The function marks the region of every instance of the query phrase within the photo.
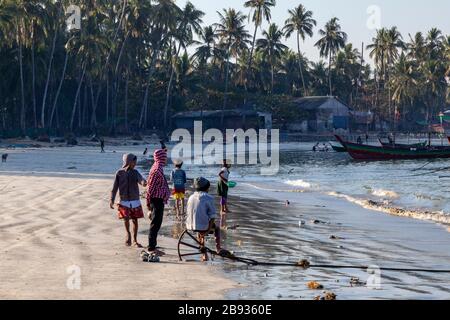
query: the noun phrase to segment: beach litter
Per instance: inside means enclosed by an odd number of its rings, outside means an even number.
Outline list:
[[[150,254],[150,253],[144,250],[140,254],[140,256],[143,262],[156,263],[160,262],[160,258],[157,254],[153,253]]]
[[[307,283],[307,287],[312,290],[320,290],[324,288],[319,282],[315,281],[311,281]]]
[[[324,296],[322,296],[320,295],[315,297],[314,300],[319,301],[331,301],[336,300],[337,295],[332,292],[324,292]]]
[[[350,280],[350,283],[351,287],[357,287],[364,286],[367,284],[361,281],[360,280],[360,279],[356,277],[352,277]]]

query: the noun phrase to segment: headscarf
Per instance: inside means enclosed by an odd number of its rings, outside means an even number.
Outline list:
[[[158,198],[163,199],[166,204],[170,196],[170,193],[167,181],[164,175],[164,167],[166,163],[167,159],[167,149],[159,149],[154,152],[154,163],[150,171],[148,179],[147,204],[151,204],[150,203],[151,198]]]

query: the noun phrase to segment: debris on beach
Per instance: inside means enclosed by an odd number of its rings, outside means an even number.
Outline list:
[[[285,202],[285,206],[288,207],[290,204],[289,200],[286,200]]]
[[[331,240],[342,240],[344,239],[340,237],[335,235],[332,235],[328,238]]]
[[[361,281],[360,280],[360,279],[356,277],[352,277],[350,280],[350,283],[351,287],[355,287],[364,286],[367,284]]]
[[[236,242],[239,247],[242,246],[242,242],[243,241],[239,240]]]
[[[74,166],[73,166],[69,167],[66,168],[69,170],[74,170],[78,168]]]
[[[312,290],[319,290],[324,289],[323,284],[322,286],[319,282],[315,281],[311,281],[307,283],[307,287]]]
[[[297,262],[297,266],[301,267],[305,269],[308,269],[310,266],[310,262],[308,260],[304,259],[301,260]]]
[[[328,224],[328,223],[317,219],[313,219],[311,222],[314,224]]]
[[[305,225],[307,223],[305,221],[301,220],[299,222],[299,227],[301,227]]]
[[[236,225],[228,226],[224,229],[226,230],[235,230],[240,227],[237,223]]]
[[[313,298],[315,299],[312,300],[321,301],[331,301],[336,300],[337,295],[332,292],[324,292],[324,296],[319,295]]]

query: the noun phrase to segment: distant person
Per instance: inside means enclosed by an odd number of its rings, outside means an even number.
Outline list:
[[[318,151],[319,143],[317,142],[313,147],[312,151],[313,149],[313,152],[317,152]]]
[[[175,209],[177,218],[180,219],[184,216],[185,212],[185,185],[187,181],[185,172],[182,168],[183,164],[183,161],[179,160],[174,161],[175,169],[171,173],[170,180],[173,185],[173,189],[172,194],[176,202],[175,205]]]
[[[138,228],[138,220],[144,217],[142,206],[140,200],[139,183],[144,187],[147,185],[146,181],[142,176],[135,168],[137,161],[137,157],[132,154],[125,154],[123,157],[123,167],[117,171],[111,195],[110,204],[111,209],[115,209],[115,200],[118,191],[120,196],[120,201],[118,205],[118,213],[119,219],[124,220],[125,229],[127,234],[126,243],[127,246],[131,246],[133,241],[133,245],[140,248],[142,247],[137,240]],[[130,227],[130,219],[133,223],[133,239],[131,238]]]
[[[6,163],[8,156],[8,154],[2,154],[2,163]]]
[[[223,161],[223,165],[219,173],[219,179],[217,188],[218,192],[218,195],[221,197],[220,202],[221,223],[221,227],[225,227],[226,223],[226,215],[229,211],[228,206],[228,189],[229,189],[228,185],[230,172],[229,170],[231,166],[231,165],[226,162],[228,161],[224,159]]]
[[[361,136],[358,136],[357,140],[357,144],[363,144],[363,142]]]
[[[105,140],[102,138],[98,139],[100,140],[100,143],[101,153],[105,153]]]
[[[145,157],[148,153],[148,148],[146,147],[143,153],[143,154]]]
[[[366,144],[368,144],[369,138],[369,136],[366,132],[365,138]]]
[[[150,170],[147,184],[148,186],[147,195],[146,199],[148,208],[151,213],[150,220],[151,218],[151,224],[149,234],[148,252],[160,255],[165,254],[161,251],[157,250],[157,237],[162,224],[165,204],[167,204],[170,194],[168,184],[164,174],[164,167],[167,163],[167,150],[162,142],[162,148],[154,151],[154,163]]]
[[[218,253],[221,251],[220,228],[216,223],[216,221],[219,217],[216,212],[214,202],[214,198],[208,194],[210,187],[210,182],[206,179],[202,177],[195,179],[193,185],[195,190],[194,194],[189,197],[187,205],[186,230],[187,229],[198,233],[198,239],[203,247],[205,244],[205,237],[210,233],[215,233],[216,251]],[[205,251],[202,257],[202,261],[207,261],[208,257]]]

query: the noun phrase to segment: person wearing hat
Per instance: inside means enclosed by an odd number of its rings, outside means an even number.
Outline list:
[[[214,203],[214,198],[208,194],[210,187],[210,183],[207,179],[200,177],[194,180],[193,186],[195,190],[194,194],[189,197],[187,205],[186,228],[191,231],[197,232],[199,242],[204,246],[206,235],[212,232],[214,233],[216,242],[216,252],[221,252],[220,233],[220,227],[216,225],[216,221],[219,217],[217,214]],[[208,258],[205,252],[201,260],[206,262]]]
[[[172,194],[176,202],[175,207],[176,215],[178,219],[181,219],[185,212],[185,201],[184,203],[185,195],[185,185],[187,181],[185,172],[182,168],[183,164],[183,160],[174,160],[175,169],[171,173],[170,180],[173,184],[173,189]]]
[[[137,157],[133,154],[125,154],[123,157],[123,167],[117,171],[116,174],[110,200],[110,205],[111,209],[115,209],[115,200],[118,191],[120,196],[120,201],[118,205],[118,215],[119,219],[123,220],[125,227],[127,236],[126,241],[126,246],[132,246],[132,239],[130,231],[130,219],[133,223],[133,245],[137,247],[142,247],[137,240],[138,228],[138,220],[144,217],[142,206],[140,200],[139,184],[146,188],[147,182],[143,177],[135,168],[137,161]]]

